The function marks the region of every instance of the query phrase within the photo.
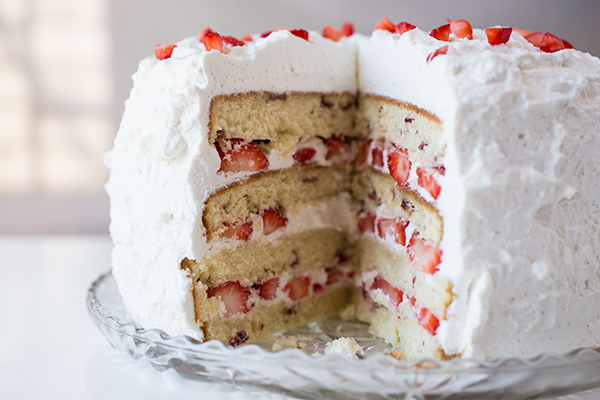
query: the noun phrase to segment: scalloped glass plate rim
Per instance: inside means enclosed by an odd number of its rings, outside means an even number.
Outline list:
[[[297,349],[285,349],[274,352],[270,352],[254,344],[233,348],[217,340],[201,342],[187,335],[172,336],[159,329],[145,329],[137,323],[114,314],[96,298],[96,288],[111,275],[110,271],[95,280],[88,290],[87,299],[88,310],[92,318],[95,313],[104,320],[112,320],[121,334],[134,337],[139,340],[154,342],[160,337],[161,345],[172,348],[202,355],[214,355],[248,361],[265,360],[265,358],[284,363],[289,367],[293,361],[301,362],[305,367],[307,362],[316,367],[332,367],[350,369],[364,369],[367,365],[371,371],[375,368],[385,370],[409,370],[427,374],[459,372],[463,374],[478,374],[484,372],[517,372],[521,369],[529,371],[533,367],[540,372],[558,368],[564,368],[566,363],[585,356],[592,357],[586,361],[578,362],[577,366],[595,365],[600,367],[600,349],[580,348],[565,354],[555,353],[545,353],[531,359],[525,359],[514,357],[485,361],[469,358],[462,358],[450,360],[441,360],[426,358],[408,361],[402,361],[387,355],[373,355],[360,359],[354,359],[338,354],[327,354],[317,358]],[[116,329],[105,321],[100,320],[99,322],[111,329]]]

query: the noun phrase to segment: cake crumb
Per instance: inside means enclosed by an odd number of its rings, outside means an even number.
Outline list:
[[[311,354],[311,355],[315,357],[318,357],[323,355],[318,351],[316,351]]]
[[[306,342],[312,338],[305,336],[298,336],[300,337],[292,336],[287,337],[280,337],[276,339],[272,346],[272,351],[279,351],[285,348],[293,348],[302,349],[306,347]]]
[[[327,343],[325,349],[325,354],[337,353],[345,355],[349,357],[357,359],[358,358],[357,353],[364,356],[364,351],[362,347],[358,344],[354,338],[348,337],[341,337],[337,339]]]

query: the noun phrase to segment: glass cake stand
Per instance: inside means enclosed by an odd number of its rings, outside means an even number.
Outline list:
[[[295,330],[234,349],[218,341],[199,342],[187,336],[170,336],[161,330],[144,328],[127,318],[121,297],[111,274],[107,273],[94,282],[88,290],[87,309],[93,321],[113,347],[137,360],[147,359],[159,372],[173,367],[182,377],[237,387],[252,387],[299,398],[320,399],[517,399],[564,395],[600,386],[600,352],[592,349],[580,349],[567,354],[545,354],[530,360],[512,358],[486,362],[470,359],[446,361],[423,359],[412,361],[400,361],[384,354],[388,348],[385,343],[369,335],[365,324],[332,319],[310,324]],[[365,356],[355,360],[339,354],[314,355],[315,351],[324,354],[325,343],[343,336],[354,337],[365,350]],[[298,348],[270,351],[283,343],[284,348],[291,344]]]

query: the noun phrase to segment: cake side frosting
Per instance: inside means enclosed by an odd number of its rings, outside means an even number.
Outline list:
[[[197,38],[188,38],[177,44],[170,59],[160,60],[150,57],[142,61],[133,79],[134,83],[113,150],[106,155],[106,163],[112,171],[106,188],[111,198],[111,232],[115,245],[113,253],[113,270],[126,306],[133,318],[141,323],[167,330],[170,334],[187,334],[201,339],[194,317],[190,278],[180,269],[180,260],[200,258],[209,248],[202,226],[202,208],[207,197],[216,190],[249,175],[244,173],[218,174],[221,161],[213,144],[207,142],[210,101],[216,96],[254,91],[283,92],[356,92],[356,52],[354,44],[347,40],[336,43],[311,32],[308,42],[285,31],[279,31],[242,47],[232,47],[227,55],[216,51],[207,52]],[[272,169],[281,166],[276,154],[272,154]]]
[[[531,356],[544,351],[565,351],[583,343],[598,343],[598,294],[598,233],[598,184],[594,182],[599,172],[598,120],[600,101],[598,90],[600,63],[596,58],[570,49],[551,54],[541,52],[515,32],[506,45],[490,46],[483,31],[475,30],[473,40],[451,38],[450,42],[438,41],[425,32],[416,29],[400,35],[376,30],[371,39],[359,44],[359,90],[418,105],[441,119],[446,147],[444,156],[445,176],[438,176],[441,189],[436,205],[443,219],[442,262],[438,272],[451,279],[456,297],[448,311],[448,320],[441,321],[437,337],[446,353],[490,357],[506,355]],[[447,44],[448,52],[427,61],[429,55]],[[567,310],[580,309],[582,313],[576,316]]]

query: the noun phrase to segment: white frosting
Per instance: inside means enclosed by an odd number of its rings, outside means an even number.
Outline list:
[[[170,60],[156,61],[153,56],[141,62],[113,150],[105,157],[112,174],[106,189],[111,197],[111,233],[114,240],[113,271],[132,317],[144,325],[199,337],[194,321],[190,279],[178,268],[182,258],[200,258],[207,248],[201,221],[203,202],[212,191],[244,176],[215,174],[221,161],[206,139],[210,99],[216,95],[255,91],[317,91],[352,92],[357,89],[415,104],[441,118],[446,146],[445,177],[438,177],[442,188],[436,204],[443,218],[442,263],[439,271],[453,283],[456,296],[438,330],[437,338],[446,353],[490,357],[509,355],[530,356],[546,351],[565,351],[576,347],[600,345],[600,182],[600,60],[570,49],[547,55],[514,33],[507,45],[490,46],[483,31],[475,30],[473,40],[453,38],[450,43],[438,41],[419,29],[400,35],[376,30],[370,38],[355,37],[335,43],[311,32],[310,43],[281,30],[248,46],[233,48],[229,54],[206,53],[194,37],[179,43]],[[448,52],[426,63],[428,54],[448,44]],[[271,153],[271,168],[285,167],[287,161]]]

